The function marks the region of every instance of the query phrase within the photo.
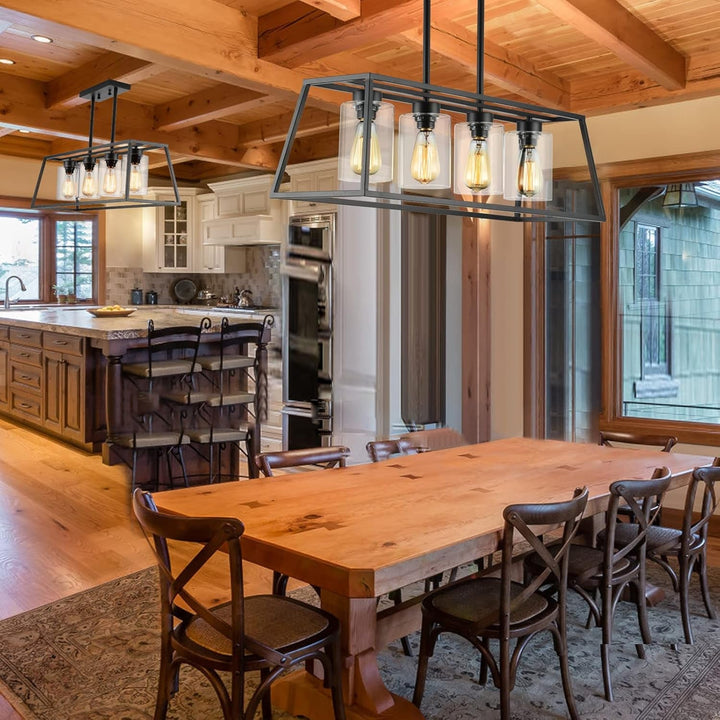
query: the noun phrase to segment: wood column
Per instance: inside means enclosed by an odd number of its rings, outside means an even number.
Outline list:
[[[463,218],[462,233],[462,338],[462,374],[463,388],[462,411],[462,432],[469,443],[488,441],[491,435],[490,396],[491,323],[490,290],[490,223],[486,220]]]

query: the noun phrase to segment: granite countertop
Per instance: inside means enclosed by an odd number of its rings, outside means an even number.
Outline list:
[[[0,311],[0,325],[25,327],[107,340],[129,339],[146,336],[148,322],[151,318],[157,328],[185,325],[198,325],[203,317],[208,317],[214,322],[209,331],[219,331],[221,318],[225,316],[232,322],[240,322],[245,319],[252,321],[262,321],[264,317],[273,312],[266,310],[243,310],[196,306],[138,306],[130,316],[122,317],[96,318],[87,312],[87,307],[50,306],[46,308],[37,309]]]

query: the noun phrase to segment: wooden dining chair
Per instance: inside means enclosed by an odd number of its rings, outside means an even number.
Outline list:
[[[403,434],[400,439],[408,442],[420,451],[424,452],[445,449],[467,445],[468,443],[461,433],[454,429],[449,427],[442,427],[432,429],[415,431]]]
[[[712,466],[696,468],[687,489],[681,529],[654,525],[647,528],[646,557],[661,566],[669,575],[675,592],[679,593],[681,615],[686,644],[693,644],[694,640],[690,619],[689,598],[689,586],[693,572],[698,573],[702,597],[708,617],[714,619],[716,615],[710,596],[707,572],[707,540],[710,521],[719,503],[715,485],[720,482],[720,458],[716,458]],[[637,535],[638,527],[636,523],[622,523],[615,530],[615,546],[626,547]],[[699,517],[694,511],[699,493],[701,500]],[[674,557],[679,565],[677,570],[669,562],[670,555]]]
[[[579,595],[586,602],[597,625],[602,627],[601,659],[605,699],[612,702],[613,696],[610,657],[614,614],[620,597],[628,586],[632,589],[631,596],[636,606],[642,641],[635,646],[639,658],[645,659],[645,645],[652,642],[645,599],[646,581],[646,553],[648,528],[652,525],[661,505],[656,502],[667,490],[672,475],[666,467],[656,468],[650,480],[619,480],[610,485],[610,496],[605,518],[606,523],[601,535],[602,547],[576,546],[570,558],[567,577],[568,587]],[[636,520],[634,536],[622,547],[618,547],[615,541],[617,531],[624,526],[618,522],[618,509],[622,504],[628,505]],[[525,569],[530,575],[538,576],[544,568],[539,554],[533,553],[525,559]],[[601,599],[597,603],[597,593]]]
[[[154,720],[165,720],[173,693],[177,692],[181,665],[186,664],[199,670],[209,682],[219,701],[224,720],[252,720],[260,706],[263,720],[272,720],[270,685],[287,669],[318,661],[323,667],[325,684],[331,691],[334,720],[345,720],[341,677],[340,631],[338,619],[327,612],[294,599],[269,595],[244,596],[241,539],[244,529],[243,522],[234,518],[212,517],[193,518],[170,515],[158,511],[150,494],[137,489],[133,496],[133,508],[138,521],[155,553],[160,573],[161,635],[160,673]],[[210,606],[193,593],[192,581],[216,555],[229,564],[231,601]],[[168,540],[186,545],[190,559],[175,566],[168,551]],[[259,670],[261,680],[245,705],[245,673]],[[229,689],[221,674],[227,673]]]
[[[654,446],[660,448],[664,452],[670,452],[673,447],[677,444],[678,440],[676,436],[657,434],[645,434],[626,432],[600,431],[600,435],[599,444],[612,447],[618,444],[623,445],[629,444],[634,445]]]
[[[372,462],[380,462],[397,455],[410,455],[418,453],[418,449],[410,440],[402,438],[394,439],[370,441],[366,444],[366,450]]]
[[[573,720],[579,719],[573,695],[568,665],[566,631],[566,581],[569,563],[576,548],[571,543],[587,503],[588,489],[575,490],[572,500],[548,504],[518,504],[505,507],[500,577],[472,576],[434,591],[423,599],[421,641],[413,703],[419,707],[423,698],[429,657],[432,656],[438,636],[445,632],[454,633],[468,640],[481,654],[480,684],[485,684],[489,668],[495,686],[500,690],[500,720],[510,720],[510,693],[514,686],[518,664],[526,645],[538,632],[546,630],[553,634],[554,647],[559,657],[563,689],[569,713]],[[517,533],[528,542],[537,555],[539,573],[524,583],[514,581],[513,547]],[[541,534],[549,525],[562,526],[562,539],[557,545],[550,547],[543,546]],[[558,588],[557,601],[540,591],[551,579]],[[488,643],[492,638],[499,642],[499,657],[494,655]]]
[[[310,448],[261,453],[256,456],[256,464],[264,476],[272,478],[274,469],[330,469],[336,467],[345,467],[347,458],[350,454],[350,448],[343,446],[329,446],[325,447]],[[273,593],[282,596],[286,595],[289,577],[285,574],[278,571],[273,571]],[[319,589],[315,588],[318,593]]]

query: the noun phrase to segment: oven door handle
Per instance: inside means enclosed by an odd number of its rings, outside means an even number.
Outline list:
[[[282,263],[280,270],[281,274],[294,278],[308,281],[316,283],[321,283],[324,278],[324,271],[321,265],[317,264],[296,264]]]

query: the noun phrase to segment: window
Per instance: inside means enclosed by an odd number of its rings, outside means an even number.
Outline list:
[[[15,275],[22,279],[27,289],[23,292],[19,282],[10,281],[9,288],[10,301],[24,303],[54,303],[59,295],[74,295],[78,301],[97,302],[98,294],[98,215],[78,215],[13,211],[2,211],[0,215],[0,289],[3,290],[8,277]]]
[[[720,237],[720,178],[688,170],[662,173],[662,161],[649,162],[647,174],[638,162],[635,168],[643,180],[636,182],[630,177],[607,181],[607,196],[614,198],[610,219],[603,230],[605,245],[604,307],[609,311],[603,327],[604,357],[608,359],[603,370],[603,410],[600,427],[676,434],[682,441],[717,444],[720,427]],[[697,196],[684,206],[664,204],[668,184],[686,182]]]

